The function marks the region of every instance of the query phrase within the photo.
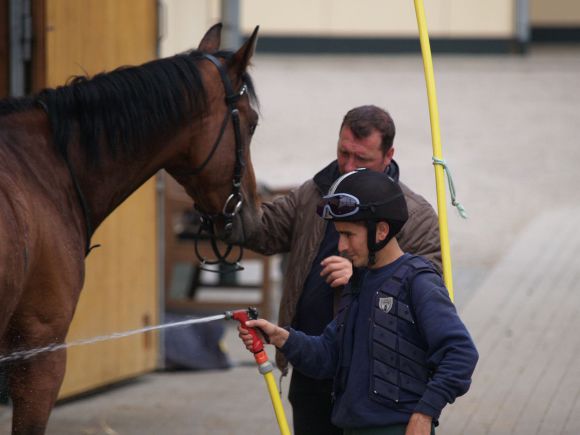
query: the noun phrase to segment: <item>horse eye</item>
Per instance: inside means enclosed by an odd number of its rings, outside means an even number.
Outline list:
[[[249,131],[250,135],[253,135],[257,127],[257,123],[250,125]]]

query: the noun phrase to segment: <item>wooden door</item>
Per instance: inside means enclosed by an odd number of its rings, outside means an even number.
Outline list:
[[[109,217],[94,235],[92,242],[103,246],[92,251],[88,258],[85,284],[67,341],[141,328],[158,322],[159,301],[158,280],[158,257],[155,180],[150,180]],[[35,87],[63,85],[72,75],[92,75],[124,65],[140,64],[156,57],[157,29],[157,8],[155,0],[33,0],[33,19],[35,24],[34,79]],[[69,349],[66,375],[59,398],[76,394],[149,371],[156,367],[158,355],[157,336],[151,333]]]

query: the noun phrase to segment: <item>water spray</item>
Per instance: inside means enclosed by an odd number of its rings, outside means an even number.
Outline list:
[[[85,339],[81,339],[66,343],[54,343],[46,346],[33,349],[17,351],[4,355],[0,355],[0,366],[5,363],[28,359],[43,353],[58,351],[72,347],[91,344],[104,341],[112,340],[152,331],[190,325],[200,323],[204,323],[224,319],[226,314],[221,314],[202,318],[196,318],[175,322],[152,326],[142,328],[123,332],[118,332],[107,335],[99,336]]]
[[[223,314],[215,315],[202,318],[194,318],[181,321],[152,326],[121,332],[116,332],[112,334],[77,340],[66,343],[55,343],[42,347],[32,349],[16,351],[8,354],[0,355],[0,367],[5,364],[26,360],[44,353],[53,352],[73,347],[121,338],[152,331],[220,320],[237,320],[243,328],[247,329],[252,336],[253,342],[251,351],[259,368],[259,372],[264,376],[279,426],[281,435],[291,435],[279,394],[272,371],[273,367],[264,349],[263,342],[255,328],[250,328],[245,325],[248,320],[254,320],[258,318],[258,312],[256,308],[251,308],[233,311],[227,311]]]

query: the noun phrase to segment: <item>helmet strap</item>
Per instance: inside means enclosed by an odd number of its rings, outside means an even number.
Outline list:
[[[373,266],[376,262],[376,253],[385,247],[392,238],[392,237],[389,225],[389,233],[385,239],[378,242],[376,240],[376,227],[377,221],[366,221],[367,233],[367,244],[369,253],[368,258],[368,266]]]

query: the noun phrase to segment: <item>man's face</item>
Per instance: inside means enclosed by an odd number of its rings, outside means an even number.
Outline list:
[[[394,148],[392,147],[384,154],[381,148],[381,138],[380,133],[375,129],[368,137],[359,139],[355,137],[350,128],[345,126],[340,131],[337,150],[337,155],[339,170],[341,174],[347,173],[359,168],[365,168],[379,172],[383,172],[390,162],[394,153]]]
[[[339,235],[338,249],[340,253],[351,261],[354,267],[363,267],[367,266],[369,253],[367,243],[367,230],[365,224],[358,222],[345,222],[337,221],[333,223]]]

